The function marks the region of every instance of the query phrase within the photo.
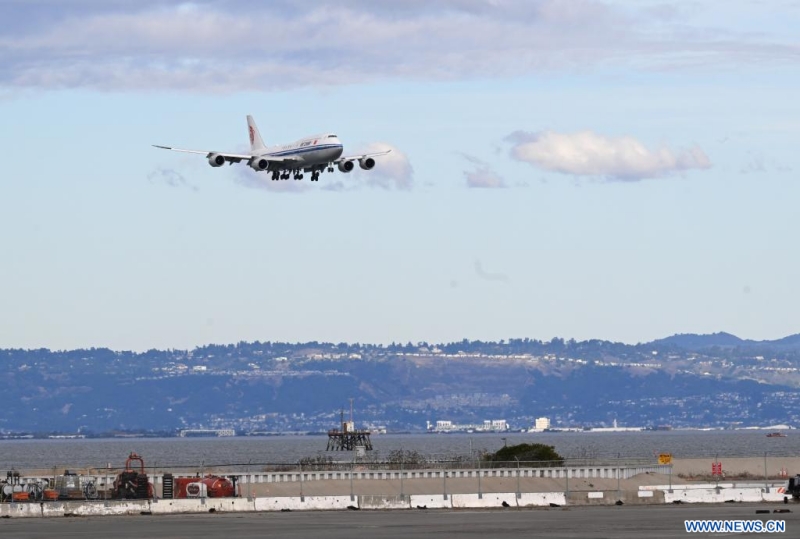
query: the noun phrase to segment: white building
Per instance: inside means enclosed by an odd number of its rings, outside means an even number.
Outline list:
[[[550,419],[546,417],[535,418],[535,429],[540,430],[545,430],[550,428],[551,424]]]

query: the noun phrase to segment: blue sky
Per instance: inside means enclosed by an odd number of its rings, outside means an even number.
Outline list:
[[[187,2],[0,1],[0,137],[5,157],[0,181],[2,258],[0,266],[0,347],[111,347],[116,349],[179,348],[244,340],[310,340],[374,342],[514,338],[602,338],[634,343],[681,332],[727,331],[758,340],[800,332],[798,231],[800,104],[796,96],[800,81],[800,1],[651,2],[452,0],[437,2],[277,1],[255,8],[237,0]],[[317,132],[337,132],[348,153],[387,146],[395,150],[372,171],[322,176],[319,182],[273,182],[243,166],[211,168],[202,157],[157,150],[151,144],[230,151],[247,148],[245,114],[254,114],[266,143],[283,143]]]

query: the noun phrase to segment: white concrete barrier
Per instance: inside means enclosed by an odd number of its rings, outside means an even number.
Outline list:
[[[767,486],[772,490],[782,487],[786,487],[787,483],[786,481],[777,482],[771,481],[765,484],[764,482],[751,482],[709,482],[688,484],[666,485],[668,484],[652,485],[645,485],[639,486],[639,490],[675,490],[698,489],[720,488],[724,489],[735,488],[763,488]]]
[[[503,502],[506,502],[509,506],[517,507],[517,499],[515,493],[484,493],[480,498],[478,494],[451,494],[452,499],[451,502],[453,508],[498,508],[503,507]]]
[[[562,506],[566,504],[566,497],[564,492],[544,492],[542,493],[522,493],[521,496],[518,500],[518,506],[522,507],[529,506],[548,506],[552,503]]]
[[[388,509],[408,509],[411,507],[410,502],[410,498],[407,496],[389,496],[367,495],[358,496],[358,507],[361,509],[379,509],[383,510]]]
[[[762,497],[763,501],[768,502],[783,502],[784,497],[788,497],[791,502],[791,495],[786,494],[786,489],[782,487],[777,488],[770,488],[768,492],[762,493]]]
[[[754,488],[722,489],[708,488],[705,489],[691,489],[673,490],[672,494],[668,490],[664,491],[665,503],[672,503],[679,501],[686,503],[720,503],[728,501],[745,502],[763,502],[762,489]]]
[[[26,517],[61,517],[66,515],[85,516],[114,515],[132,515],[150,511],[148,500],[131,500],[127,501],[116,501],[107,505],[103,501],[47,502],[33,502],[0,504],[0,516],[8,516],[13,518]]]
[[[427,507],[428,509],[441,508],[451,508],[451,495],[448,495],[446,500],[441,493],[437,495],[410,495],[410,507],[413,509],[418,507]]]
[[[240,512],[255,511],[255,502],[245,498],[207,498],[203,499],[195,498],[189,499],[161,499],[150,504],[149,509],[153,514],[189,513],[206,512]]]
[[[284,497],[256,498],[254,502],[255,511],[305,510],[324,510],[345,509],[349,506],[357,506],[357,500],[351,500],[350,496],[307,496],[303,497]]]

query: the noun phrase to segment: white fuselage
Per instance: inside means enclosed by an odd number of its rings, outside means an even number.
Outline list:
[[[328,165],[340,157],[343,151],[343,145],[335,134],[324,134],[316,136],[308,137],[287,145],[274,146],[268,147],[263,151],[258,153],[255,157],[281,157],[291,159],[291,164],[284,167],[290,169],[303,169],[307,171],[313,168],[321,168]]]

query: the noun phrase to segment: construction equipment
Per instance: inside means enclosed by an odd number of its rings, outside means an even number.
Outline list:
[[[213,475],[207,475],[202,478],[198,477],[190,478],[178,477],[174,478],[174,494],[176,498],[198,498],[209,497],[213,498],[222,497],[236,497],[235,484],[227,478]]]
[[[788,485],[785,489],[785,495],[786,493],[785,501],[788,501],[788,497],[791,496],[794,500],[799,501],[800,499],[800,473],[794,477],[789,478]]]
[[[125,468],[121,473],[119,473],[113,483],[112,497],[118,499],[147,499],[153,497],[153,485],[148,481],[148,477],[145,471],[145,466],[142,457],[132,452],[126,461]],[[139,471],[135,470],[130,466],[133,461],[139,461]]]

